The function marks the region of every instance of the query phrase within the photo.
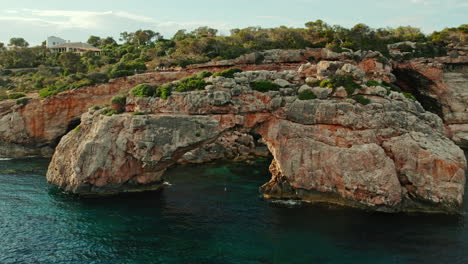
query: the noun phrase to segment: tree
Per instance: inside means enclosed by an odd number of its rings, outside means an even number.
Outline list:
[[[2,51],[6,49],[4,45],[4,43],[0,42],[0,51]]]
[[[8,46],[17,47],[28,47],[29,45],[29,43],[23,38],[11,38],[9,43]]]
[[[108,37],[104,39],[101,39],[101,44],[102,46],[113,45],[111,46],[117,45],[117,43],[112,37]]]
[[[214,37],[217,35],[218,31],[219,30],[215,29],[205,26],[201,27],[200,27],[192,31],[191,34],[195,35],[197,37]]]
[[[177,42],[180,41],[181,41],[187,38],[193,38],[194,36],[186,32],[188,31],[184,29],[181,29],[176,32],[173,37],[172,40]]]
[[[324,30],[330,29],[330,26],[322,20],[319,19],[314,22],[307,22],[305,25],[308,29],[314,32],[320,33],[326,31]]]
[[[128,33],[129,32],[124,32],[120,33],[120,40],[125,42],[129,44],[138,45],[136,46],[146,45],[150,44],[153,40],[158,41],[162,39],[163,38],[161,34],[157,32],[151,31],[153,30],[141,30],[141,29],[134,32]]]
[[[58,61],[61,65],[66,73],[73,73],[80,72],[84,71],[84,66],[81,61],[81,57],[77,54],[72,52],[64,52],[59,56]]]
[[[97,36],[96,36],[93,35],[88,38],[87,43],[95,47],[99,47],[101,44],[101,38]]]

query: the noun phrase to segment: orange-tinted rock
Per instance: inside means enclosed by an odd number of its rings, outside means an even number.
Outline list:
[[[267,198],[288,198],[348,205],[382,211],[423,211],[456,212],[461,205],[465,181],[463,174],[466,169],[466,161],[462,151],[444,136],[445,126],[436,115],[426,112],[416,103],[404,97],[372,99],[373,104],[361,105],[352,100],[301,100],[281,95],[277,91],[261,93],[246,88],[234,91],[244,78],[266,78],[270,72],[244,74],[231,89],[222,88],[222,83],[214,83],[217,89],[173,94],[168,100],[157,98],[129,98],[128,102],[136,110],[147,114],[140,116],[134,116],[128,113],[107,117],[95,112],[85,114],[79,131],[70,132],[61,141],[51,162],[47,175],[48,181],[74,193],[83,194],[109,194],[144,189],[148,186],[162,186],[165,169],[180,163],[198,163],[221,159],[239,160],[267,153],[259,147],[260,142],[265,143],[274,160],[271,165],[272,179],[260,189]],[[260,134],[261,140],[254,140]],[[224,80],[231,85],[232,80]]]

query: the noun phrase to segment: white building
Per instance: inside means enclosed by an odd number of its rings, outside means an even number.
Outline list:
[[[46,42],[46,47],[49,48],[54,46],[61,45],[67,43],[67,41],[63,39],[53,36],[48,36]]]

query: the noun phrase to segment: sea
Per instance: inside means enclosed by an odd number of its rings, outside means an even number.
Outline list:
[[[468,263],[468,199],[466,195],[464,208],[460,215],[402,214],[378,213],[334,206],[314,205],[291,201],[267,201],[260,197],[258,188],[271,177],[268,171],[269,159],[258,160],[250,164],[227,162],[218,162],[209,164],[180,166],[169,170],[166,179],[169,184],[162,192],[115,196],[102,198],[82,198],[66,193],[47,183],[45,176],[49,160],[36,158],[14,159],[2,158],[0,162],[0,264],[67,263],[85,264],[92,263],[114,264],[125,263],[236,263],[242,264],[279,263],[422,263]]]

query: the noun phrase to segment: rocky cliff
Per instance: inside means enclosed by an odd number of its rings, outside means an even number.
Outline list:
[[[91,86],[69,91],[42,100],[35,95],[27,95],[32,99],[25,105],[16,105],[14,100],[0,101],[0,156],[20,157],[32,155],[51,156],[54,148],[62,136],[78,124],[81,116],[90,106],[106,104],[116,94],[128,92],[134,86],[141,83],[147,83],[156,85],[176,80],[202,70],[219,71],[233,66],[252,71],[264,70],[275,71],[295,71],[307,60],[312,63],[303,65],[299,71],[302,76],[310,76],[309,81],[325,79],[337,72],[335,68],[350,64],[338,73],[351,73],[360,77],[363,73],[367,79],[378,79],[390,82],[394,81],[406,91],[416,96],[425,109],[438,114],[445,122],[447,135],[461,146],[466,148],[468,143],[468,121],[467,70],[468,56],[459,52],[448,57],[432,59],[418,59],[407,62],[396,62],[392,65],[377,52],[364,51],[336,53],[325,49],[307,49],[303,50],[272,50],[244,55],[234,60],[210,62],[206,64],[194,65],[185,70],[177,72],[156,72],[115,79],[106,84]]]
[[[40,99],[37,95],[33,95],[26,105],[18,105],[12,100],[8,100],[0,102],[0,156],[19,157],[32,155],[47,156],[51,156],[56,145],[61,136],[80,123],[80,117],[89,108],[95,105],[102,105],[108,103],[111,98],[117,94],[128,92],[131,88],[140,83],[162,84],[188,76],[191,72],[167,72],[165,73],[153,73],[141,74],[124,78],[112,79],[109,83],[84,87],[80,89],[67,91],[45,99]]]
[[[110,116],[101,115],[101,110],[91,110],[83,115],[81,125],[63,137],[52,159],[47,175],[48,181],[70,192],[86,195],[98,195],[159,189],[163,186],[165,170],[179,163],[199,163],[219,159],[247,159],[253,156],[271,153],[273,160],[270,168],[272,179],[259,189],[266,198],[297,199],[308,201],[333,203],[384,211],[421,211],[456,212],[461,205],[464,193],[466,161],[462,150],[446,137],[444,124],[438,116],[425,110],[420,104],[382,86],[367,86],[365,81],[372,78],[394,80],[391,68],[373,58],[368,58],[361,66],[348,62],[326,61],[301,66],[300,70],[283,72],[261,71],[236,73],[234,78],[212,77],[206,80],[212,83],[202,91],[175,93],[166,99],[127,97],[126,113]],[[358,90],[347,87],[316,87],[316,80],[326,79],[335,74],[350,74],[359,84]],[[260,81],[276,83],[279,88],[263,93],[252,89],[253,83]]]
[[[444,121],[446,125],[447,135],[459,145],[464,148],[468,148],[468,55],[453,56],[451,57],[443,57],[432,59],[417,59],[406,62],[394,64],[395,72],[397,79],[397,84],[407,91],[413,93],[426,109],[438,114]]]

